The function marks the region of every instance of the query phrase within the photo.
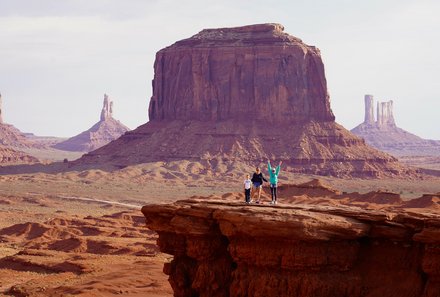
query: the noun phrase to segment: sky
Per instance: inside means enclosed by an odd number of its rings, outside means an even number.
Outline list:
[[[0,0],[0,91],[2,95],[4,120],[23,131],[46,136],[70,137],[88,129],[99,120],[104,92],[114,101],[114,117],[132,129],[148,121],[148,104],[152,93],[151,84],[154,74],[153,64],[156,52],[178,40],[187,38],[206,28],[230,27],[269,22],[283,24],[286,32],[321,50],[332,107],[337,122],[350,129],[362,122],[364,117],[364,94],[371,94],[379,101],[394,100],[394,115],[398,126],[424,138],[440,140],[440,17],[440,0],[371,0],[367,1],[345,0],[288,0],[284,1],[236,0],[232,1],[190,0]]]

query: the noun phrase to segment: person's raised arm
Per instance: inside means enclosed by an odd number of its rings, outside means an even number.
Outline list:
[[[282,161],[280,161],[280,162],[276,169],[276,175],[278,175],[280,171],[280,168],[282,164]]]
[[[268,170],[270,173],[272,169],[271,166],[270,161],[268,158]]]

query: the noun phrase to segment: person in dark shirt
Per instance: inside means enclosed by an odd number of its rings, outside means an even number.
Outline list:
[[[251,180],[253,184],[253,191],[252,198],[254,198],[256,193],[258,194],[257,197],[256,203],[260,203],[260,199],[261,195],[262,187],[264,181],[267,182],[267,180],[266,180],[261,172],[260,168],[257,167],[255,173],[254,172]]]

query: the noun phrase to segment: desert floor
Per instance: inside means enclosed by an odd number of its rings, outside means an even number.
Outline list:
[[[136,166],[113,172],[98,170],[72,171],[61,173],[0,174],[0,294],[19,296],[108,296],[115,295],[144,296],[172,296],[172,290],[162,270],[163,263],[171,260],[170,256],[160,253],[156,245],[156,235],[144,226],[144,219],[140,211],[141,206],[152,203],[166,203],[194,196],[219,199],[241,199],[243,172],[250,172],[251,168],[241,168],[230,174],[214,174],[203,176],[197,173],[197,164],[163,164],[156,163]],[[282,172],[280,184],[299,184],[318,178],[323,183],[342,192],[354,192],[365,193],[378,190],[400,194],[404,200],[415,198],[427,193],[438,193],[440,189],[440,179],[432,177],[405,179],[375,179],[367,180],[309,176]],[[280,204],[284,194],[280,190]]]

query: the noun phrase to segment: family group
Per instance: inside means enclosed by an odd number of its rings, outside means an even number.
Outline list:
[[[257,194],[257,200],[254,202],[258,204],[261,203],[260,199],[262,190],[263,182],[269,182],[263,175],[259,167],[257,167],[251,179],[248,173],[244,182],[245,200],[246,204],[250,204]],[[282,160],[276,168],[272,167],[270,162],[268,159],[268,167],[270,188],[272,200],[269,204],[277,204],[277,191],[278,177],[282,163]],[[252,189],[252,194],[250,193]]]

